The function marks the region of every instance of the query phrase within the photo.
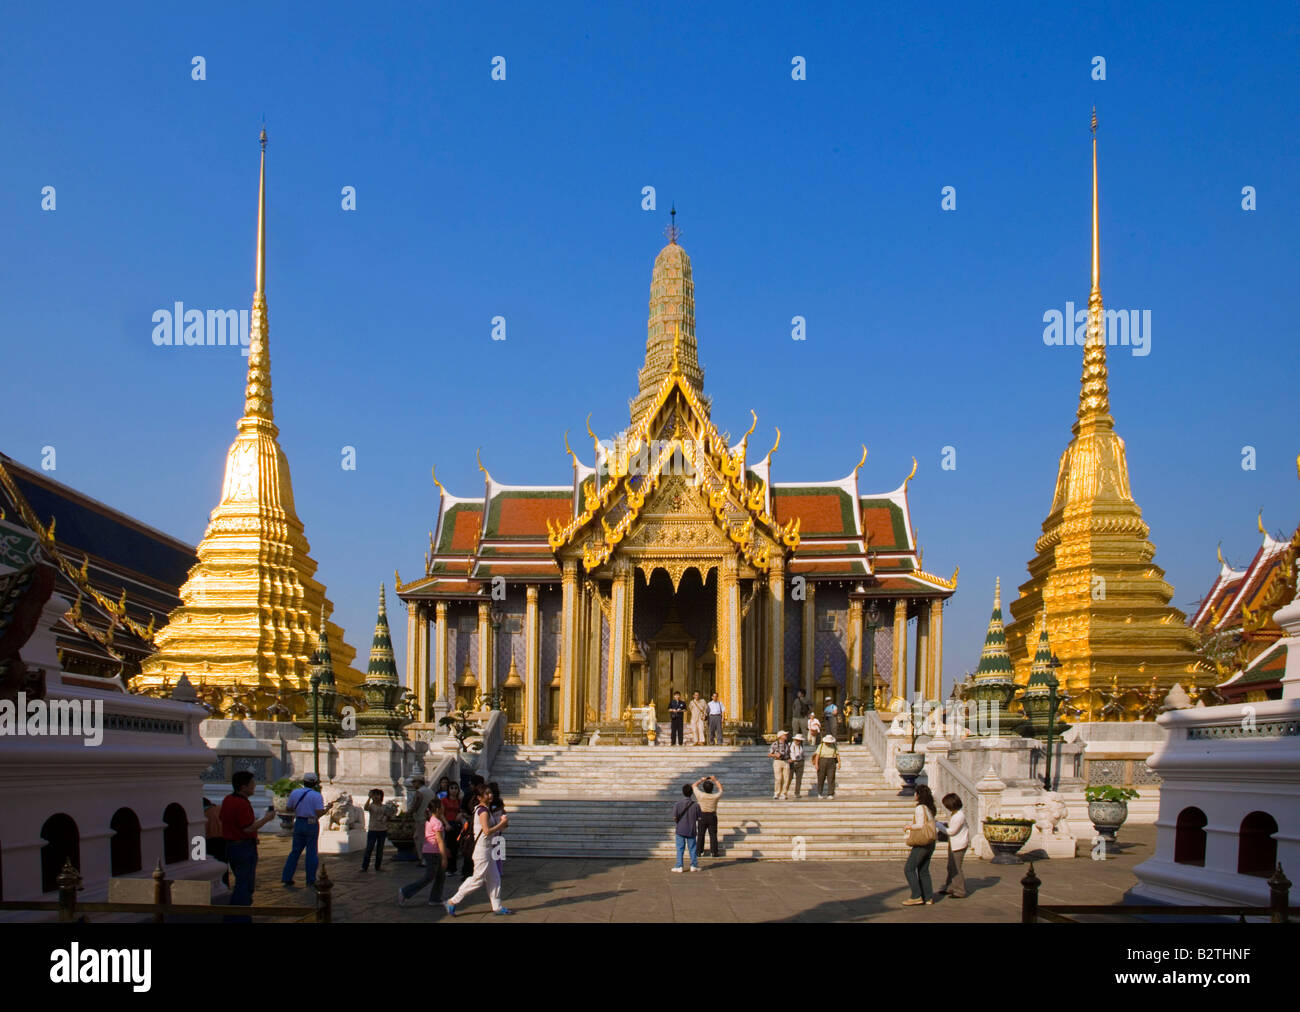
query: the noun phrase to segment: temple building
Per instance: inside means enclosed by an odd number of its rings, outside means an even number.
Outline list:
[[[589,429],[596,458],[588,465],[564,442],[573,476],[562,485],[505,485],[479,464],[485,483],[478,497],[452,496],[434,476],[441,501],[422,576],[396,586],[408,610],[407,665],[420,719],[433,719],[486,698],[502,703],[514,741],[584,743],[593,732],[617,733],[629,708],[653,701],[662,719],[672,692],[720,694],[728,742],[750,742],[787,724],[791,700],[801,686],[816,703],[887,706],[897,697],[941,695],[943,607],[957,583],[925,572],[908,504],[909,476],[891,491],[869,494],[860,489],[858,474],[867,454],[838,481],[775,482],[772,462],[781,438],[760,458],[748,446],[758,419],[735,444],[713,424],[698,355],[691,262],[672,225],[652,271],[646,351],[626,430],[603,442]]]
[[[1296,590],[1296,562],[1300,544],[1300,526],[1288,540],[1271,536],[1265,529],[1261,511],[1258,526],[1262,542],[1245,569],[1232,568],[1219,551],[1219,574],[1189,623],[1202,640],[1202,654],[1221,680],[1217,690],[1227,702],[1255,702],[1281,697],[1287,647],[1278,643],[1285,636],[1273,613],[1294,601]]]
[[[322,584],[313,577],[317,567],[295,508],[288,465],[273,418],[265,278],[266,248],[265,133],[263,129],[259,188],[255,284],[252,306],[244,412],[228,455],[221,497],[197,550],[198,559],[180,590],[181,602],[155,636],[157,652],[146,660],[131,687],[138,691],[166,693],[184,673],[205,701],[222,715],[241,717],[282,717],[305,711],[312,656],[322,621],[333,654],[340,692],[354,693],[364,677],[351,666],[356,652],[343,641],[341,628],[327,621],[333,609]]]
[[[69,676],[119,680],[123,689],[139,672],[143,661],[154,651],[153,636],[179,602],[178,591],[195,559],[194,548],[57,481],[44,471],[30,468],[0,452],[0,524],[0,562],[19,566],[29,545],[37,543],[56,572],[54,596],[72,603],[53,629],[60,665]]]
[[[1134,719],[1147,696],[1181,683],[1185,688],[1200,670],[1193,632],[1187,627],[1184,614],[1170,605],[1174,591],[1154,562],[1155,548],[1130,489],[1124,442],[1115,431],[1109,404],[1106,353],[1106,321],[1101,292],[1096,117],[1092,121],[1092,274],[1080,396],[1072,439],[1061,458],[1053,501],[1018,598],[1009,605],[1014,620],[1006,627],[1006,640],[1018,683],[1028,683],[1040,613],[1046,608],[1049,639],[1062,664],[1057,673],[1063,691],[1073,698],[1073,709],[1085,720],[1100,719],[1103,709],[1112,717],[1120,707],[1120,719]]]

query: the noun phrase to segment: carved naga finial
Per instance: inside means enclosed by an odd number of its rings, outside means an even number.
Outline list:
[[[854,477],[857,473],[866,462],[868,454],[868,450],[864,443],[862,446],[862,455],[860,460],[853,470]]]
[[[912,469],[903,484],[904,490],[906,490],[909,482],[916,475],[918,467],[917,460],[914,456]]]

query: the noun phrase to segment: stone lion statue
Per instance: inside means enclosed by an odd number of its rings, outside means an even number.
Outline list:
[[[353,804],[351,795],[341,792],[330,807],[328,814],[329,818],[328,829],[348,831],[361,827],[363,823],[363,812]]]
[[[1058,792],[1046,792],[1042,800],[1036,802],[1034,815],[1035,827],[1045,836],[1069,836],[1068,807]]]

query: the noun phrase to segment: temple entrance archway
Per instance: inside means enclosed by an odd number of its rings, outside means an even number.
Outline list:
[[[697,690],[706,700],[714,690],[715,676],[712,647],[716,626],[716,568],[706,565],[707,577],[702,577],[700,569],[692,566],[677,574],[677,583],[666,567],[656,566],[645,576],[648,564],[638,569],[634,593],[634,637],[643,660],[631,677],[632,700],[637,706],[652,699],[660,718],[666,718],[668,704],[674,691],[680,691],[686,701]]]

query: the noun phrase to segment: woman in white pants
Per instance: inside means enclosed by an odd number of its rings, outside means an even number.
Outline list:
[[[473,815],[475,838],[472,856],[473,864],[473,875],[463,882],[455,894],[444,904],[448,914],[454,916],[458,905],[468,896],[485,884],[494,914],[507,916],[513,912],[500,903],[500,873],[492,854],[493,838],[507,828],[509,818],[502,813],[498,819],[490,809],[490,788],[484,784],[479,786]]]

